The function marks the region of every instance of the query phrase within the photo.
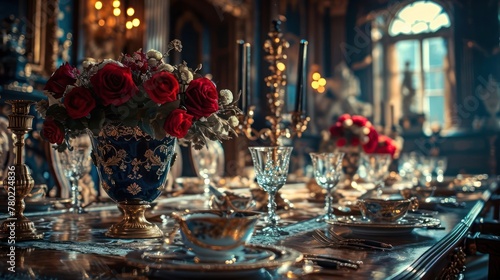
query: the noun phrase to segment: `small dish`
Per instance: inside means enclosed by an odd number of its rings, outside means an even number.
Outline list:
[[[145,250],[132,251],[126,255],[126,260],[128,264],[142,268],[146,268],[157,270],[154,275],[161,276],[180,277],[188,279],[197,278],[211,278],[209,279],[224,278],[237,279],[242,276],[247,276],[258,272],[262,269],[271,269],[286,268],[302,260],[303,256],[300,252],[289,248],[273,246],[247,245],[236,257],[234,262],[229,264],[216,262],[197,262],[195,255],[190,251],[182,247],[170,247],[168,254],[173,257],[161,258],[151,258],[145,257],[149,251]]]
[[[395,222],[374,222],[359,216],[351,216],[347,217],[338,217],[337,220],[329,221],[330,224],[338,226],[344,226],[349,228],[353,234],[360,235],[402,235],[411,233],[415,228],[431,228],[440,226],[441,222],[439,219],[427,217],[406,217]]]
[[[370,198],[362,199],[358,200],[358,205],[363,217],[371,220],[375,222],[394,222],[399,220],[404,217],[409,210],[414,210],[418,209],[418,198],[413,197],[409,199],[384,199]]]

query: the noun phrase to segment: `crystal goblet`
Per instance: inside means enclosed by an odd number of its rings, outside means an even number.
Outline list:
[[[345,153],[310,153],[313,165],[313,172],[317,183],[323,188],[327,190],[325,201],[325,207],[326,213],[321,219],[325,221],[330,221],[335,219],[335,215],[333,213],[332,204],[333,200],[332,193],[337,185],[340,179],[340,175],[342,174],[342,161]]]
[[[439,157],[435,157],[435,170],[437,177],[437,181],[439,182],[443,182],[444,180],[444,174],[446,170],[447,166],[447,157],[441,156]]]
[[[382,154],[374,153],[372,154],[363,154],[361,158],[362,165],[365,167],[367,180],[372,182],[375,184],[375,188],[380,196],[384,187],[384,181],[388,173],[388,170],[392,160],[391,154]]]
[[[90,164],[90,154],[91,150],[87,147],[72,146],[67,150],[59,154],[59,159],[61,164],[64,171],[65,176],[69,179],[70,184],[72,201],[71,203],[71,207],[69,211],[75,214],[79,214],[86,213],[82,206],[82,198],[78,183],[84,172],[88,171]]]
[[[199,149],[191,148],[191,154],[193,161],[194,168],[200,178],[201,177],[203,179],[204,187],[204,194],[208,202],[210,195],[210,189],[209,187],[215,175],[220,175],[220,169],[224,164],[224,151],[219,141],[213,141],[209,140],[203,148]]]
[[[286,182],[287,177],[289,170],[289,165],[291,153],[293,148],[289,147],[275,146],[277,147],[249,147],[253,162],[257,183],[263,190],[267,192],[269,196],[268,203],[268,215],[266,218],[267,224],[261,231],[262,234],[266,236],[272,236],[287,235],[288,233],[277,226],[278,216],[277,218],[276,209],[275,196],[276,194]]]

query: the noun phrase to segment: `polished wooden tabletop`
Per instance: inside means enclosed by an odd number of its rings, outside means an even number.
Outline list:
[[[287,275],[261,271],[257,274],[238,276],[238,279],[250,278],[275,279],[289,278],[322,279],[339,276],[355,279],[399,279],[434,278],[440,276],[450,263],[451,255],[463,246],[463,241],[471,224],[481,211],[489,195],[488,191],[461,196],[465,203],[459,207],[438,207],[434,213],[428,211],[441,221],[441,226],[434,228],[417,228],[410,233],[399,235],[382,235],[371,238],[394,245],[394,249],[385,251],[378,250],[326,247],[322,246],[311,237],[314,229],[328,229],[332,226],[323,222],[317,222],[314,217],[323,212],[322,203],[296,198],[301,196],[294,191],[294,210],[280,211],[282,227],[291,231],[290,235],[274,239],[261,238],[257,233],[252,240],[252,243],[277,245],[295,249],[302,253],[324,254],[364,262],[357,270],[345,268],[333,269],[322,269],[316,273],[301,275],[302,262],[295,265]],[[7,242],[0,243],[1,250],[0,257],[1,279],[175,279],[166,271],[151,269],[129,264],[125,256],[130,252],[161,246],[163,239],[117,239],[107,238],[104,234],[109,227],[121,219],[121,214],[114,204],[97,204],[88,208],[89,212],[85,214],[71,214],[64,211],[32,212],[26,213],[44,235],[44,240],[16,242],[15,247],[15,272],[8,271],[11,248]],[[187,209],[198,209],[204,207],[203,196],[192,195],[180,197],[158,199],[152,210],[147,212],[148,220],[155,223],[166,233],[172,230],[174,222],[169,216],[171,212]],[[347,227],[333,226],[335,231],[345,236],[352,235]],[[201,272],[199,278],[222,277]],[[229,274],[228,278],[235,276]]]

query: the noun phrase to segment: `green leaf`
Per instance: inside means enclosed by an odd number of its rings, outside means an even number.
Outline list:
[[[88,121],[88,128],[96,135],[98,134],[104,124],[105,120],[105,111],[99,108],[95,108],[91,113],[91,117]]]
[[[86,127],[85,126],[82,121],[78,119],[74,120],[75,119],[68,118],[68,119],[66,122],[66,126],[69,130],[76,131],[81,130],[85,130]]]
[[[51,116],[56,120],[63,122],[67,119],[68,119],[68,115],[65,108],[64,107],[57,104],[56,104],[49,106],[48,110],[47,108],[46,116]]]

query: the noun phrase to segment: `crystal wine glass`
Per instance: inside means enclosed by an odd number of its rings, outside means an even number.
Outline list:
[[[79,214],[86,213],[82,206],[82,200],[80,191],[78,183],[83,174],[89,169],[87,167],[90,163],[90,149],[87,147],[72,146],[67,150],[59,154],[59,159],[61,164],[64,171],[65,176],[69,179],[71,189],[71,193],[72,201],[70,211],[75,214]]]
[[[435,171],[437,175],[437,181],[439,182],[443,182],[444,180],[444,172],[446,171],[447,165],[447,158],[445,157],[436,157],[435,160]]]
[[[204,194],[208,200],[210,196],[210,189],[209,187],[214,176],[219,175],[220,171],[219,168],[224,167],[224,151],[221,145],[218,141],[214,141],[208,140],[207,144],[203,148],[198,150],[191,147],[191,153],[194,167],[199,177],[203,178],[204,186]]]
[[[372,181],[375,185],[378,195],[381,195],[383,190],[384,184],[384,180],[387,175],[390,164],[391,164],[392,158],[390,154],[382,154],[375,153],[371,154],[363,154],[361,158],[362,163],[366,171],[366,175],[368,180]]]
[[[339,181],[342,173],[342,161],[345,153],[310,153],[313,165],[313,172],[317,183],[323,188],[327,190],[325,201],[325,206],[326,214],[321,218],[325,221],[331,221],[335,219],[335,215],[333,213],[332,204],[333,200],[332,193]]]
[[[426,183],[428,183],[432,181],[433,176],[432,176],[434,171],[436,167],[436,158],[431,156],[421,156],[420,159],[420,167],[422,174],[424,177]]]
[[[287,235],[288,233],[277,226],[277,222],[278,218],[276,214],[276,210],[275,195],[285,183],[287,178],[291,153],[293,148],[291,147],[275,146],[277,147],[249,147],[252,158],[257,181],[258,185],[269,194],[268,205],[267,225],[260,232],[266,236],[272,236]]]

